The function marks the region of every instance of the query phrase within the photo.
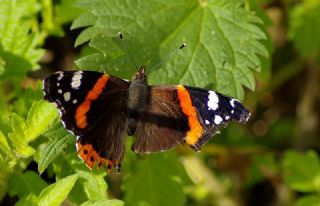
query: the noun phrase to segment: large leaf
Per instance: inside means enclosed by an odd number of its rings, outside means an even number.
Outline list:
[[[124,180],[123,188],[125,192],[125,201],[127,205],[143,205],[158,206],[164,205],[168,206],[173,205],[175,206],[184,205],[185,201],[185,195],[183,192],[183,186],[188,180],[184,169],[177,158],[175,154],[171,152],[166,152],[168,153],[153,154],[146,156],[145,159],[137,161],[134,165],[133,173]]]
[[[129,1],[119,0],[80,0],[77,5],[87,11],[74,22],[73,28],[92,25],[84,31],[86,37],[81,36],[81,43],[87,40],[91,40],[101,31],[105,36],[116,37],[119,31],[123,32],[124,40],[117,43],[128,53],[116,58],[112,55],[95,54],[90,60],[90,65],[81,60],[76,62],[81,69],[104,70],[108,72],[129,79],[135,68],[131,59],[140,64],[146,64],[150,71],[149,79],[150,83],[183,84],[194,85],[202,87],[214,88],[226,94],[243,98],[243,85],[253,90],[255,86],[253,71],[259,71],[261,67],[259,55],[268,56],[267,51],[260,41],[267,37],[256,24],[263,23],[258,17],[244,8],[242,0],[219,0],[215,1],[181,0],[174,1],[170,0]],[[161,62],[162,64],[160,71],[154,73],[152,67]],[[189,45],[181,52],[175,52],[183,42]],[[107,48],[103,53],[110,53],[112,48]],[[103,45],[104,39],[100,37],[99,43]]]

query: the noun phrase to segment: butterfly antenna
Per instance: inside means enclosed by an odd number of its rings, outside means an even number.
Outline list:
[[[153,68],[149,71],[153,71],[161,65],[167,62],[175,55],[181,51],[179,50],[181,50],[187,46],[186,42],[185,44],[184,42],[179,48],[174,51],[165,59],[159,63],[152,67]]]
[[[139,68],[129,50],[127,46],[127,44],[123,43],[121,43],[124,48],[126,53],[128,53],[130,60],[132,61],[136,68],[137,69]],[[118,32],[118,34],[120,38],[121,42],[122,41],[124,40],[123,35],[121,32]]]

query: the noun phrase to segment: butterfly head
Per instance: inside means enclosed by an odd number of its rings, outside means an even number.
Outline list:
[[[141,82],[146,82],[147,78],[145,71],[145,67],[146,66],[142,65],[138,68],[138,70],[134,76],[133,76],[132,80],[138,82],[143,83]]]

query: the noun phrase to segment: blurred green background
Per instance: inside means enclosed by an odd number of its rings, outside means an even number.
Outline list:
[[[0,201],[1,205],[154,205],[273,206],[305,206],[320,205],[320,165],[319,160],[320,118],[320,1],[312,0],[131,0],[0,0]],[[135,64],[146,64],[150,84],[183,84],[213,89],[242,100],[253,114],[246,125],[231,123],[204,146],[197,154],[185,145],[164,153],[147,155],[136,155],[129,149],[133,138],[128,138],[126,155],[121,174],[107,174],[106,169],[90,171],[78,157],[74,144],[76,139],[61,126],[57,109],[52,105],[42,100],[42,79],[55,71],[76,69],[102,71],[128,79],[135,73]],[[122,42],[118,37],[118,31],[124,34]],[[183,50],[177,50],[184,43],[188,44]]]

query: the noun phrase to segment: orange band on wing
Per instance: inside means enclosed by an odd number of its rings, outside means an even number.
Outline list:
[[[108,81],[109,77],[106,73],[99,78],[93,88],[90,90],[82,104],[77,108],[75,116],[76,123],[77,127],[82,129],[86,127],[87,125],[87,117],[86,115],[90,108],[92,101],[96,100],[102,92],[103,89],[106,85]]]
[[[186,139],[187,144],[191,145],[195,145],[198,141],[201,136],[203,131],[202,132],[203,129],[199,121],[198,121],[196,109],[192,104],[191,98],[189,93],[184,86],[178,85],[177,87],[178,97],[182,111],[187,117],[188,119],[188,123],[190,130],[187,132]]]
[[[98,168],[99,170],[102,164],[107,163],[108,167],[108,171],[110,171],[112,164],[113,163],[109,160],[105,158],[100,157],[99,155],[94,149],[91,144],[87,144],[83,145],[81,143],[77,142],[77,148],[79,157],[84,160],[84,161],[91,170],[96,162],[98,163]]]

